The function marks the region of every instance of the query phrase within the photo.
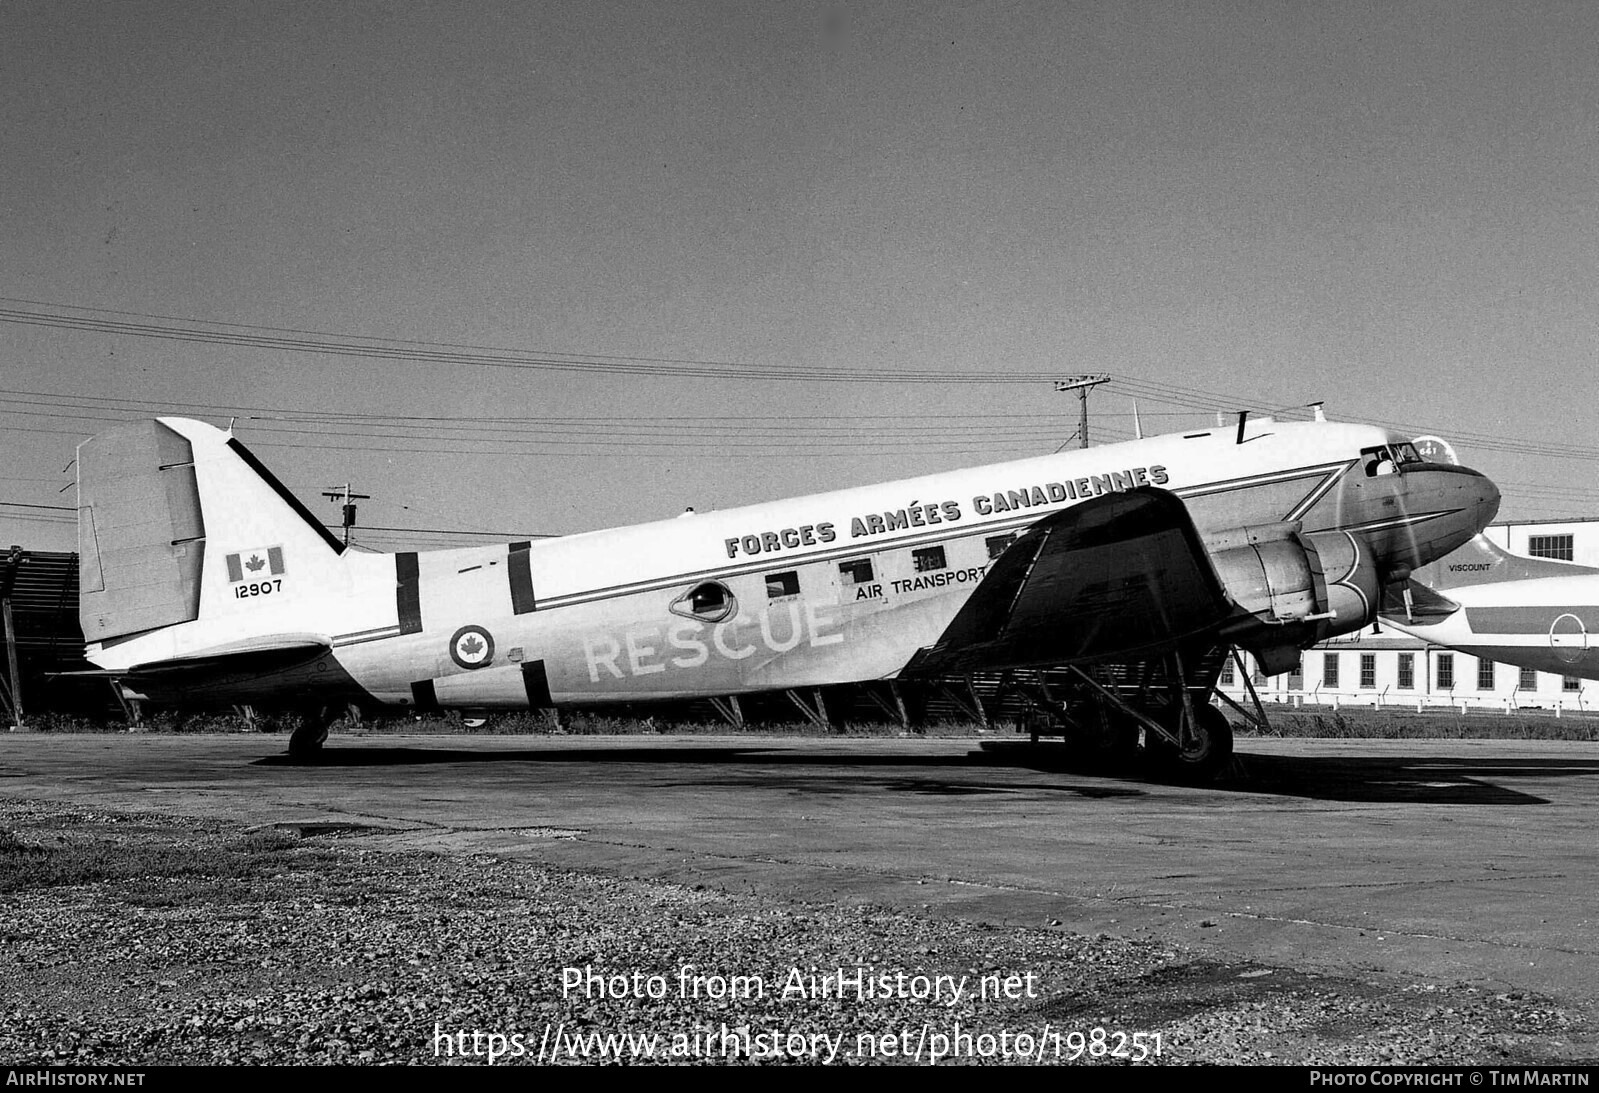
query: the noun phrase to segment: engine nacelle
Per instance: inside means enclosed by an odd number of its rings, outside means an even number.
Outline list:
[[[1355,631],[1374,621],[1380,603],[1381,581],[1369,547],[1349,531],[1303,533],[1298,522],[1239,529],[1207,541],[1213,563],[1230,597],[1250,617],[1238,619],[1224,630],[1225,639],[1255,651],[1269,675],[1297,661],[1298,650],[1339,634]]]

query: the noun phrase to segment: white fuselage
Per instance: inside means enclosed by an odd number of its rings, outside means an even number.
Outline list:
[[[1202,535],[1292,519],[1312,528],[1368,529],[1381,551],[1403,540],[1430,560],[1476,531],[1488,516],[1461,515],[1419,492],[1423,478],[1378,480],[1361,475],[1361,451],[1400,441],[1384,429],[1350,424],[1251,421],[1241,437],[1232,427],[1130,442],[522,544],[393,555],[338,553],[316,543],[277,547],[272,574],[259,551],[284,540],[278,527],[261,515],[233,515],[246,484],[205,425],[162,418],[192,443],[209,540],[197,619],[88,648],[92,661],[110,670],[209,654],[293,634],[325,643],[332,651],[295,680],[304,687],[337,675],[377,701],[488,708],[719,695],[893,677],[918,650],[936,641],[1011,537],[1051,513],[1106,493],[1153,484],[1181,496]],[[711,582],[732,601],[697,613],[685,595]],[[250,701],[249,683],[223,690],[230,701]],[[1414,548],[1423,526],[1438,537]]]

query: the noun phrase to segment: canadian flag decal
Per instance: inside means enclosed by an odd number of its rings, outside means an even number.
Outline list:
[[[257,580],[269,576],[280,576],[285,572],[282,546],[270,546],[225,555],[229,583],[237,583],[248,580]]]

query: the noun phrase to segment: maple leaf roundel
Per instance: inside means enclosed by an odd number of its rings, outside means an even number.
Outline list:
[[[494,646],[492,637],[486,629],[475,625],[466,625],[456,631],[450,641],[449,652],[455,663],[466,669],[475,669],[485,667],[492,661]]]

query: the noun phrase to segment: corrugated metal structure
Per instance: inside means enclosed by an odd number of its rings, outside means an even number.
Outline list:
[[[5,659],[0,664],[0,712],[15,724],[19,705],[23,714],[42,710],[102,712],[115,701],[105,682],[54,678],[56,673],[93,669],[83,658],[84,639],[78,622],[79,584],[78,556],[74,553],[28,551],[13,545],[0,560],[0,608],[5,624],[0,636],[5,648]]]

